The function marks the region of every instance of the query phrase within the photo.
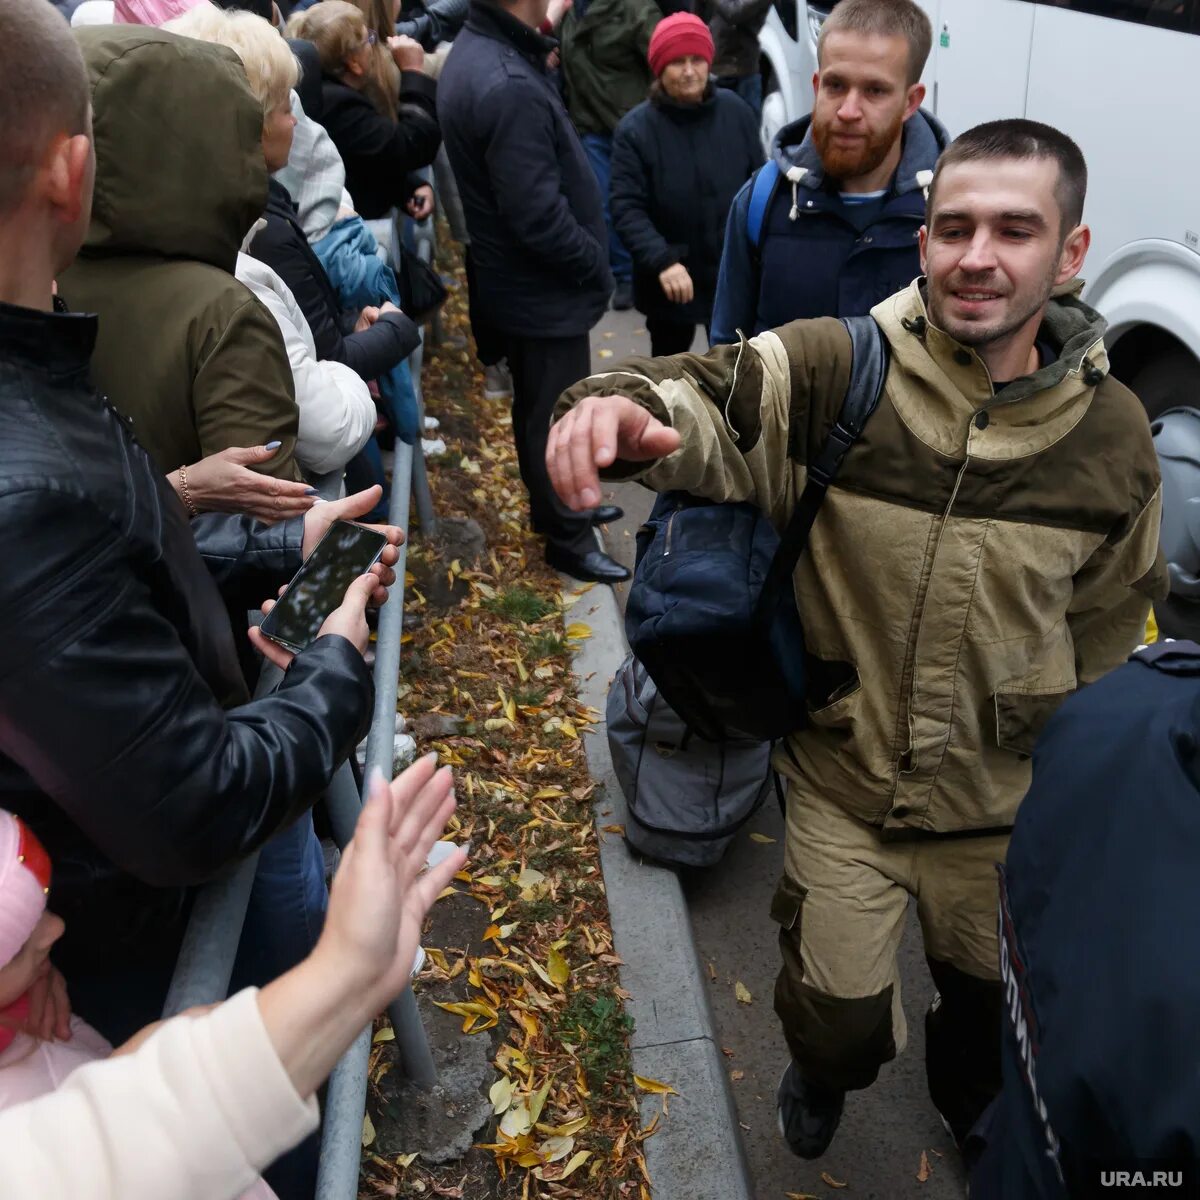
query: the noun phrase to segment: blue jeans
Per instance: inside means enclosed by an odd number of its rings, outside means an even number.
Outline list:
[[[263,985],[298,964],[313,950],[321,930],[328,901],[322,848],[315,832],[311,812],[307,812],[291,825],[277,833],[261,849],[242,934],[231,992],[247,985]]]
[[[605,221],[608,230],[610,265],[614,278],[619,283],[632,281],[632,257],[618,236],[612,223],[610,203],[612,136],[607,134],[584,133],[581,140],[601,192]]]
[[[277,833],[262,847],[249,902],[230,993],[249,985],[261,986],[300,963],[315,946],[322,927],[328,901],[322,848],[315,832],[311,812],[307,812],[291,825]],[[317,1131],[271,1165],[264,1174],[281,1200],[311,1200],[315,1186],[321,1139]]]
[[[733,91],[750,106],[757,118],[761,119],[763,98],[761,74],[757,73],[741,77],[728,76],[716,78],[717,85]]]

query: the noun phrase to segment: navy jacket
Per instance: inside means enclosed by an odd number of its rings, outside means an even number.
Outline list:
[[[615,132],[612,151],[611,208],[614,225],[633,258],[635,304],[647,316],[709,324],[728,212],[733,196],[763,160],[757,120],[749,106],[731,91],[710,87],[710,94],[698,105],[678,105],[665,96],[644,102],[623,117]],[[691,304],[677,305],[665,296],[658,279],[660,271],[681,262],[692,277],[695,295]]]
[[[924,190],[949,136],[936,118],[922,110],[905,124],[900,164],[883,204],[861,210],[843,203],[832,180],[827,179],[811,133],[811,116],[782,128],[771,151],[782,176],[767,210],[758,247],[752,245],[746,227],[753,179],[736,195],[729,215],[713,317],[713,344],[736,342],[738,328],[749,336],[802,318],[863,315],[882,300],[907,286],[920,274],[918,232],[925,218]]]
[[[1001,888],[1001,972],[1005,990],[1005,1057],[1003,1094],[977,1129],[987,1148],[971,1179],[971,1200],[1041,1200],[1098,1195],[1098,1171],[1186,1163],[1195,1182],[1200,1159],[1200,954],[1195,945],[1200,896],[1200,646],[1187,641],[1153,645],[1064,704],[1047,725],[1034,753],[1032,786],[1017,815]]]
[[[599,189],[581,144],[544,64],[553,44],[496,6],[472,0],[467,24],[456,39],[438,83],[438,114],[449,159],[459,188],[470,238],[481,318],[501,333],[534,337],[568,337],[588,332],[605,309],[614,284],[608,265],[608,241]]]

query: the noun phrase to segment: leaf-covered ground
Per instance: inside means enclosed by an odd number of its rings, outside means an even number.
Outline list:
[[[456,896],[441,903],[477,907],[480,933],[460,946],[427,947],[429,962],[416,987],[461,1022],[462,1036],[491,1039],[493,1119],[464,1161],[434,1168],[410,1154],[380,1155],[372,1123],[366,1130],[360,1196],[603,1197],[647,1199],[650,1191],[641,1144],[653,1131],[639,1128],[636,1089],[659,1090],[661,1085],[631,1076],[628,1036],[600,864],[583,740],[600,715],[579,705],[570,668],[571,642],[591,634],[583,624],[564,629],[559,577],[543,564],[540,541],[529,533],[507,402],[487,402],[469,342],[464,349],[447,346],[425,362],[426,410],[440,419],[448,454],[429,468],[436,512],[474,518],[486,533],[488,549],[479,564],[443,560],[417,530],[410,550],[400,707],[416,730],[421,752],[431,749],[455,769],[459,808],[451,837],[472,846],[469,868],[453,883]],[[385,1027],[372,1050],[370,1121],[387,1120],[379,1086],[395,1059]],[[444,312],[448,337],[469,338],[463,273],[455,263],[456,288]],[[435,609],[433,592],[455,593],[458,603]]]

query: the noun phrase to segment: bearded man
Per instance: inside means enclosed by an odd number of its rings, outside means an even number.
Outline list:
[[[773,764],[788,780],[785,873],[773,902],[783,960],[774,1001],[792,1057],[777,1095],[781,1127],[793,1152],[810,1159],[823,1153],[836,1131],[846,1091],[868,1087],[906,1040],[896,956],[910,902],[914,901],[938,998],[925,1020],[930,1096],[960,1145],[1000,1083],[1001,990],[999,981],[997,870],[1031,776],[1030,757],[1039,732],[1068,695],[1120,664],[1141,640],[1151,600],[1166,591],[1158,544],[1161,485],[1147,418],[1135,396],[1110,376],[1102,318],[1076,297],[1091,232],[1082,222],[1087,168],[1076,144],[1056,129],[1023,119],[978,126],[955,141],[939,159],[918,244],[924,276],[872,308],[892,351],[882,398],[824,500],[793,581],[809,654],[823,664],[810,672],[809,722],[778,746]],[[800,320],[706,354],[637,360],[577,384],[561,397],[547,448],[550,476],[563,502],[579,511],[599,502],[598,472],[723,502],[752,502],[781,529],[788,522],[839,409],[850,376],[851,340],[839,321]]]
[[[940,153],[949,140],[938,120],[920,108],[926,92],[919,80],[930,51],[932,35],[928,16],[911,0],[841,0],[824,24],[818,42],[818,70],[813,78],[813,114],[782,129],[775,139],[771,160],[736,195],[728,219],[711,330],[711,344],[735,343],[739,330],[750,336],[800,318],[862,315],[919,274],[917,235],[925,216],[925,193]]]

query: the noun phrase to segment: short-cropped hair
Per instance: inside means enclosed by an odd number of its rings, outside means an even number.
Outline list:
[[[928,208],[932,212],[938,181],[945,168],[958,164],[979,161],[1049,159],[1057,164],[1058,176],[1055,192],[1061,219],[1061,236],[1065,236],[1081,222],[1087,190],[1087,166],[1081,150],[1071,138],[1052,126],[1022,118],[1012,118],[980,124],[965,132],[952,142],[938,160],[930,190]]]
[[[232,50],[240,58],[251,90],[263,106],[265,116],[289,105],[290,93],[299,80],[300,67],[286,41],[269,22],[250,12],[238,9],[223,11],[210,4],[201,4],[162,26],[169,32],[224,46]]]
[[[63,16],[45,0],[0,0],[0,215],[9,212],[21,202],[51,140],[60,135],[74,136],[88,132],[89,84],[81,53]]]
[[[292,15],[287,26],[289,35],[309,41],[317,46],[323,72],[336,76],[342,76],[346,59],[361,46],[368,33],[366,20],[361,10],[347,0],[323,0],[308,9]]]
[[[932,30],[928,16],[913,0],[841,0],[823,23],[818,39],[818,65],[822,59],[825,40],[832,33],[848,33],[905,38],[909,49],[908,86],[918,83],[932,47]]]

